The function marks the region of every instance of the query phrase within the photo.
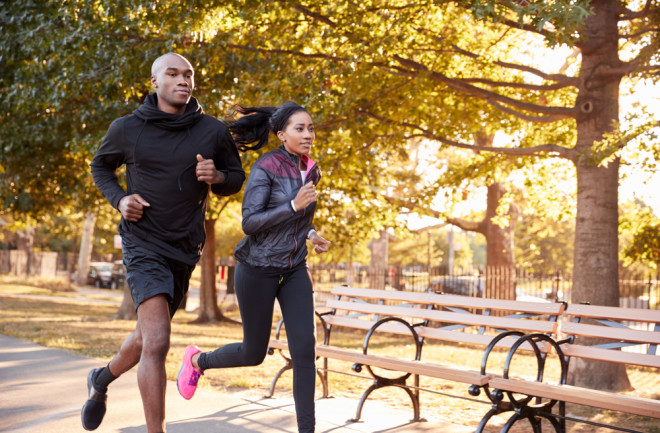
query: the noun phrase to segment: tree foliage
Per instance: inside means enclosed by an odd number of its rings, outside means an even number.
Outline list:
[[[576,300],[613,304],[617,298],[617,192],[621,152],[636,138],[638,146],[653,152],[657,122],[650,115],[625,124],[619,117],[619,90],[622,80],[658,80],[658,32],[654,24],[660,9],[656,1],[650,0],[641,5],[610,0],[498,2],[484,1],[430,2],[374,1],[329,3],[320,0],[305,2],[266,2],[241,29],[231,46],[285,59],[294,68],[306,63],[310,81],[328,83],[324,91],[308,100],[323,102],[326,116],[333,116],[335,127],[347,133],[362,157],[365,149],[376,150],[379,155],[395,154],[407,140],[423,138],[451,146],[479,152],[468,165],[460,164],[448,172],[442,184],[464,185],[469,179],[498,180],[498,174],[529,165],[529,157],[563,159],[574,165],[577,178],[577,211],[575,267],[581,270],[574,278]],[[510,140],[492,148],[475,145],[473,137],[478,133],[506,133]],[[570,48],[559,63],[543,65],[533,53],[552,48]]]
[[[630,266],[634,264],[645,264],[656,270],[660,269],[660,218],[653,213],[652,209],[642,203],[631,202],[623,205],[622,219],[620,230],[623,241],[622,256],[622,262],[624,266]]]
[[[656,80],[658,75],[657,1],[640,4],[610,1],[498,2],[494,1],[418,2],[368,0],[363,2],[197,1],[187,3],[126,0],[115,2],[70,0],[61,2],[10,2],[1,11],[3,68],[0,84],[3,97],[0,123],[3,210],[37,217],[72,205],[78,207],[98,206],[102,202],[90,180],[87,165],[111,120],[132,111],[149,91],[149,66],[155,57],[173,49],[189,57],[197,67],[197,95],[208,114],[225,117],[235,102],[247,105],[277,105],[291,98],[308,107],[317,125],[317,145],[312,153],[324,172],[317,224],[343,255],[350,245],[373,236],[385,227],[398,226],[399,207],[383,197],[391,192],[426,205],[441,191],[448,202],[458,199],[467,191],[494,181],[509,181],[517,170],[534,173],[529,167],[541,158],[562,158],[578,167],[578,180],[592,176],[617,176],[620,155],[633,137],[652,162],[658,157],[650,129],[656,124],[642,111],[618,121],[615,90],[599,96],[592,89],[616,89],[621,78]],[[442,176],[430,184],[406,167],[412,149],[409,142],[423,140],[439,143],[441,149],[464,149],[466,158],[449,165],[438,159]],[[571,47],[558,62],[542,64],[534,55],[548,47]],[[611,52],[600,68],[588,60],[594,43],[607,42]],[[505,138],[498,146],[485,148],[474,144],[477,133],[502,134]],[[260,154],[252,152],[242,155],[247,169]],[[612,181],[594,183],[612,195]],[[603,95],[609,98],[603,109],[598,101]],[[552,180],[536,178],[552,187]],[[597,41],[596,34],[609,36]],[[579,220],[593,218],[591,212]]]

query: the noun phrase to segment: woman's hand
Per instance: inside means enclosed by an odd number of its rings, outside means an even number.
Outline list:
[[[296,210],[301,210],[307,207],[308,205],[317,200],[317,196],[314,185],[311,181],[302,187],[298,192],[296,196],[293,201]]]
[[[314,246],[314,251],[319,254],[326,252],[329,250],[330,241],[327,240],[322,237],[314,230],[309,237],[310,240]]]

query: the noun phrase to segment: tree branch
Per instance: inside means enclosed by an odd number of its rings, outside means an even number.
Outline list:
[[[650,72],[654,75],[658,75],[660,72],[660,65],[646,65],[644,66],[639,68],[638,70],[646,72]]]
[[[394,54],[393,59],[403,65],[416,70],[430,73],[433,79],[443,82],[452,88],[461,91],[490,102],[494,100],[520,110],[524,110],[549,115],[545,117],[538,117],[539,121],[551,122],[564,118],[571,118],[575,116],[574,108],[560,107],[548,107],[524,102],[468,84],[472,81],[452,79],[442,74],[430,71],[426,66]],[[572,79],[560,74],[550,75],[529,67],[501,62],[494,62],[499,65],[537,74],[545,79],[557,81],[556,85],[542,86],[536,87],[526,84],[499,83],[492,81],[473,79],[477,82],[502,87],[511,87],[532,90],[552,90],[578,84],[577,79]],[[338,28],[337,24],[328,17],[312,11],[299,3],[293,7],[305,15],[322,22],[334,28]],[[412,74],[404,69],[378,62],[372,62],[372,66],[386,68],[389,73],[405,76],[416,77],[416,74]],[[322,54],[306,54],[298,53],[288,50],[269,50],[273,52],[298,55],[313,58],[319,58],[346,61],[351,59],[342,59]],[[477,57],[477,55],[466,51],[454,46],[457,50],[466,55]],[[518,118],[526,115],[522,113],[517,113]],[[515,112],[509,109],[508,114]]]
[[[549,154],[555,154],[556,156],[572,160],[577,157],[577,153],[573,149],[569,149],[555,144],[546,144],[525,148],[510,148],[500,147],[482,146],[454,141],[442,136],[438,136],[432,132],[417,125],[407,122],[396,121],[365,110],[360,110],[361,113],[380,122],[392,124],[408,128],[419,131],[419,134],[415,134],[414,137],[422,137],[442,143],[449,146],[471,150],[477,152],[481,151],[499,153],[515,156],[539,156]]]
[[[545,37],[551,37],[553,34],[553,32],[547,30],[541,29],[540,30],[533,26],[528,24],[522,23],[507,19],[504,19],[499,22],[509,27],[522,30],[528,31],[542,35]],[[509,3],[505,5],[507,8],[512,9],[512,2],[501,2],[504,3]],[[524,0],[519,2],[518,6],[527,6],[524,4]],[[466,5],[461,5],[465,9],[471,9]]]
[[[540,30],[533,26],[528,24],[521,23],[511,20],[502,20],[501,23],[506,25],[512,28],[523,30],[531,32],[536,33],[545,37],[549,37],[553,35],[553,32],[547,30],[541,29]]]
[[[529,66],[516,64],[502,61],[495,61],[493,64],[506,68],[517,70],[535,75],[545,80],[554,81],[568,85],[579,86],[579,79],[575,77],[571,77],[561,74],[548,74],[535,68]],[[453,43],[452,48],[460,54],[476,59],[480,57],[478,54],[470,52],[457,46]]]
[[[618,77],[622,77],[627,75],[635,70],[638,64],[638,60],[634,59],[632,61],[626,62],[621,62],[619,67],[612,67],[603,65],[595,70],[593,75],[590,79],[599,78]]]
[[[510,82],[494,81],[486,79],[476,78],[467,78],[462,80],[463,82],[470,83],[477,83],[489,85],[495,87],[513,88],[520,89],[540,91],[545,91],[556,90],[567,87],[573,85],[569,83],[557,83],[549,85],[538,85],[522,83]]]
[[[647,17],[650,12],[651,5],[653,1],[651,0],[647,0],[645,5],[643,9],[639,11],[633,11],[624,7],[620,7],[620,16],[619,21],[624,21]]]
[[[558,119],[565,118],[573,118],[576,114],[574,108],[558,107],[546,107],[524,102],[490,91],[477,87],[459,80],[450,78],[440,73],[434,71],[430,71],[426,66],[412,60],[404,58],[395,54],[392,58],[401,64],[419,72],[426,73],[433,79],[441,82],[452,88],[489,102],[493,100],[509,105],[518,109],[556,116]]]
[[[652,32],[656,32],[660,31],[660,27],[647,27],[635,33],[628,35],[620,35],[619,38],[628,40],[635,39],[647,33]]]
[[[298,51],[281,49],[269,49],[257,48],[245,45],[233,44],[226,44],[225,46],[228,48],[232,48],[261,53],[286,54],[305,58],[320,59],[337,61],[346,62],[353,60],[348,58],[336,57],[328,54],[318,53],[311,54],[303,53]]]
[[[481,222],[452,217],[446,217],[446,222],[459,228],[466,231],[475,232],[486,235],[485,234],[484,226]]]
[[[383,195],[383,198],[389,203],[400,207],[404,207],[413,211],[418,211],[424,214],[427,214],[439,219],[443,220],[447,223],[455,226],[463,230],[485,234],[483,222],[467,220],[462,218],[448,217],[440,212],[425,206],[423,206],[412,201],[394,197],[387,195]]]
[[[527,115],[513,109],[504,106],[496,102],[491,100],[485,101],[499,110],[524,120],[527,121],[539,123],[550,123],[558,121],[563,119],[565,117],[555,115],[539,116],[535,116]]]
[[[335,29],[341,28],[326,16],[312,11],[306,7],[298,3],[293,5],[293,8],[297,10],[305,15],[318,20],[326,24]],[[286,4],[289,2],[284,1],[282,3]]]

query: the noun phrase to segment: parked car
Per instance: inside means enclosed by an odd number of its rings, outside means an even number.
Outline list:
[[[468,276],[443,276],[436,279],[432,280],[428,287],[427,291],[432,292],[470,296],[482,297],[483,291],[483,278]]]
[[[93,285],[99,288],[103,287],[108,289],[111,285],[112,279],[112,269],[114,265],[112,262],[91,262],[89,265],[89,269],[87,277],[87,284]]]
[[[460,276],[444,276],[433,280],[426,291],[433,292],[469,296],[482,297],[483,293],[484,277]],[[516,295],[516,300],[528,302],[552,302],[546,297],[540,297],[525,293],[516,287],[515,291]]]
[[[94,262],[90,263],[87,278],[87,284],[93,285],[99,288],[104,288],[117,289],[123,286],[125,279],[125,270],[122,261],[116,261],[114,262]]]

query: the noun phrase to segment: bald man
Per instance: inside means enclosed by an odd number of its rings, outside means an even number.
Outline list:
[[[108,385],[115,379],[138,364],[138,382],[143,404],[148,433],[165,432],[165,389],[166,383],[165,360],[169,349],[171,319],[187,293],[191,274],[200,257],[205,242],[204,217],[209,189],[217,195],[226,196],[237,193],[243,185],[245,178],[237,148],[225,124],[206,114],[192,94],[194,87],[194,71],[190,61],[176,53],[167,53],[152,62],[151,83],[154,90],[132,114],[115,120],[111,125],[90,165],[95,184],[111,205],[122,214],[118,230],[122,240],[123,261],[127,271],[126,275],[137,313],[136,328],[124,341],[115,357],[105,366],[91,370],[87,376],[88,396],[81,413],[83,428],[94,431],[101,423],[106,411]],[[126,190],[119,184],[116,172],[121,165],[126,165]]]

